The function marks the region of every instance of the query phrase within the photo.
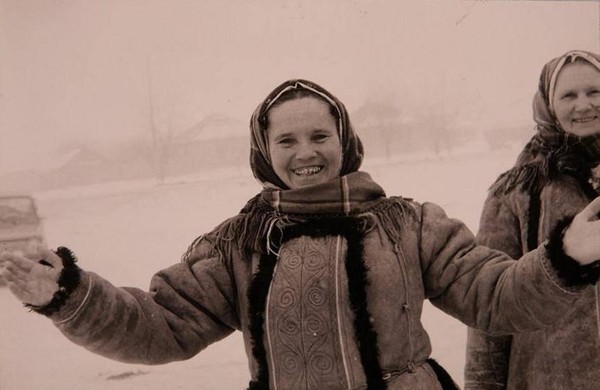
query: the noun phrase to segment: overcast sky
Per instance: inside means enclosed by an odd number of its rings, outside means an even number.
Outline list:
[[[351,112],[367,100],[388,99],[403,109],[442,110],[490,126],[512,123],[531,124],[531,101],[543,63],[573,48],[600,52],[600,3],[596,1],[347,1],[325,1],[119,0],[105,1],[57,0],[0,0],[0,172],[41,167],[51,161],[59,146],[72,142],[93,142],[102,147],[149,132],[149,105],[152,101],[160,127],[183,131],[213,112],[227,114],[246,123],[257,104],[274,87],[288,78],[300,77],[315,80],[343,100]]]

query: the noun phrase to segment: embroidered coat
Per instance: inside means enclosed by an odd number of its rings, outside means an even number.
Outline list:
[[[438,205],[397,199],[386,199],[360,216],[322,218],[284,231],[277,254],[244,253],[232,239],[226,249],[215,244],[216,235],[208,234],[199,241],[185,261],[158,272],[152,279],[149,293],[133,288],[117,288],[94,273],[82,271],[81,281],[60,310],[50,316],[58,328],[72,341],[96,353],[125,362],[156,364],[191,358],[209,345],[238,330],[243,333],[252,381],[249,388],[294,389],[442,389],[440,382],[427,358],[431,355],[431,344],[420,320],[424,300],[429,298],[434,305],[469,325],[497,334],[548,327],[578,304],[579,293],[562,286],[543,247],[530,252],[517,263],[502,253],[475,244],[474,237],[460,221],[448,218]],[[391,218],[397,221],[393,228],[381,222]]]

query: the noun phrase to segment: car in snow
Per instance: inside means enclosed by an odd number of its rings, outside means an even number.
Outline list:
[[[34,198],[28,195],[0,195],[0,252],[11,250],[24,250],[39,244],[45,245],[45,239],[43,231],[42,220],[39,216]],[[0,285],[4,284],[0,277]]]

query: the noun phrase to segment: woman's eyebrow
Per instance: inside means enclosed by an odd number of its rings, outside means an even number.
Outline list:
[[[332,131],[332,130],[324,128],[315,128],[311,131],[314,133],[331,133]]]

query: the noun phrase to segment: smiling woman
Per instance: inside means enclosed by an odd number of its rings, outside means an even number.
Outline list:
[[[564,131],[582,137],[594,135],[600,132],[600,63],[592,56],[582,57],[580,56],[565,64],[556,77],[556,84],[550,107],[555,113],[557,119]]]
[[[477,238],[479,243],[505,252],[515,258],[519,258],[542,242],[554,226],[568,224],[569,217],[588,205],[600,191],[600,56],[594,53],[579,51],[571,51],[551,60],[543,67],[533,105],[536,133],[524,148],[513,168],[501,175],[491,189],[484,206]],[[473,329],[469,329],[465,375],[465,388],[475,390],[495,389],[522,390],[547,389],[597,389],[600,382],[600,289],[596,286],[585,293],[583,298],[576,303],[571,314],[560,320],[554,327],[502,337],[493,337]],[[589,241],[598,241],[598,236],[590,236]]]
[[[505,254],[475,244],[473,235],[461,221],[447,217],[439,206],[388,195],[366,172],[359,171],[364,151],[342,102],[316,83],[293,79],[281,84],[259,104],[251,118],[251,168],[264,188],[235,216],[227,219],[210,232],[197,237],[179,262],[154,274],[149,291],[129,287],[117,288],[97,274],[80,269],[72,251],[63,247],[54,252],[42,248],[30,253],[8,252],[0,255],[0,267],[12,292],[30,308],[49,317],[70,340],[98,354],[125,362],[158,364],[191,358],[210,345],[238,330],[243,334],[251,377],[249,390],[302,389],[438,390],[458,388],[445,370],[432,357],[432,346],[421,319],[425,299],[465,323],[488,332],[510,333],[546,327],[563,317],[590,289],[585,285],[597,282],[599,273],[600,243],[585,239],[590,235],[600,235],[600,223],[595,216],[600,209],[600,198],[582,211],[564,231],[564,239],[585,253],[563,249],[563,228],[551,237],[551,245],[541,245],[516,262]]]
[[[320,86],[308,80],[288,80],[279,86],[256,108],[251,121],[251,166],[254,175],[264,186],[289,189],[325,181],[358,170],[363,160],[363,145],[353,129],[344,104]]]
[[[304,97],[282,103],[270,109],[267,114],[268,120],[267,136],[271,161],[275,172],[290,189],[326,182],[340,175],[342,156],[341,142],[337,127],[337,122],[330,112],[330,104],[313,97]]]

